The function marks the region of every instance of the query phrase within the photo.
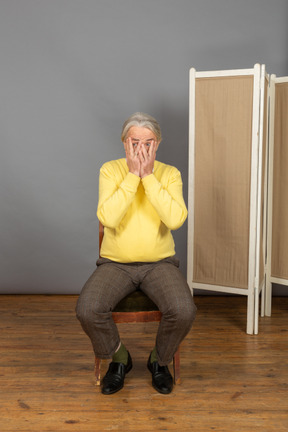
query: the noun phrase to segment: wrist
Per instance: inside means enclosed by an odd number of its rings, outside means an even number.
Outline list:
[[[140,172],[135,170],[129,170],[130,173],[136,175],[138,177],[140,177]]]
[[[141,175],[141,179],[142,179],[153,174],[153,171],[146,173],[142,173]]]

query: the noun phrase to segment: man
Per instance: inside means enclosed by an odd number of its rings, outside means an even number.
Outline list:
[[[185,279],[179,271],[179,263],[175,256],[175,248],[171,231],[179,228],[184,222],[187,216],[187,211],[183,197],[181,175],[177,168],[155,161],[156,152],[161,141],[161,132],[158,122],[152,117],[143,113],[135,113],[124,123],[121,136],[127,157],[103,164],[100,171],[99,188],[99,198],[97,216],[104,226],[104,236],[100,253],[101,257],[97,262],[97,268],[83,288],[78,300],[76,312],[84,330],[90,338],[96,356],[100,358],[113,358],[102,383],[102,394],[112,394],[123,388],[125,376],[132,368],[132,360],[130,354],[120,340],[118,331],[112,317],[112,310],[122,298],[139,288],[150,297],[162,313],[162,318],[158,329],[155,346],[149,357],[147,366],[152,375],[152,385],[159,393],[166,394],[172,392],[173,380],[168,367],[179,345],[189,331],[195,318],[196,310],[190,290]]]

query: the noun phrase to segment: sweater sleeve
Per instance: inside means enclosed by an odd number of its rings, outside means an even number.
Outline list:
[[[100,170],[99,185],[99,199],[97,211],[97,216],[103,225],[110,228],[116,228],[120,223],[122,219],[125,215],[136,194],[138,186],[140,182],[140,177],[128,172],[120,184],[116,174],[111,166],[104,164]]]
[[[169,181],[165,187],[161,184],[153,174],[146,176],[142,180],[146,195],[158,214],[163,223],[171,230],[175,230],[181,227],[187,218],[187,209],[183,198],[182,187],[182,181],[180,172],[174,167],[169,176]]]

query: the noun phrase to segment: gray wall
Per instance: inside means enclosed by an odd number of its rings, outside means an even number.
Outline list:
[[[1,67],[0,90],[1,101],[0,134],[1,155],[0,160],[0,293],[77,293],[94,268],[98,252],[98,228],[95,214],[98,196],[98,173],[102,162],[124,156],[120,135],[122,123],[132,112],[140,110],[156,116],[162,126],[164,138],[159,150],[158,159],[177,166],[183,174],[185,199],[187,198],[188,112],[188,76],[190,66],[200,70],[250,68],[257,62],[266,64],[268,72],[283,76],[288,74],[287,28],[288,0],[174,0],[0,0],[0,55]],[[182,270],[186,273],[186,224],[174,234]]]

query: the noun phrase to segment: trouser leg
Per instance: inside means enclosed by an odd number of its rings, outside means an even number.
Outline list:
[[[167,365],[172,359],[178,347],[189,331],[195,318],[196,312],[196,307],[189,287],[185,279],[179,270],[177,264],[177,260],[173,259],[169,262],[159,262],[152,270],[147,273],[142,282],[141,288],[154,302],[162,313],[162,318],[158,330],[156,340],[156,345],[158,361],[161,366]]]
[[[100,358],[111,358],[119,345],[120,339],[117,327],[112,316],[112,311],[118,302],[127,295],[136,289],[129,274],[120,269],[116,264],[110,262],[99,265],[84,286],[79,297],[76,308],[76,314],[85,332],[89,337],[91,341],[95,355]]]

